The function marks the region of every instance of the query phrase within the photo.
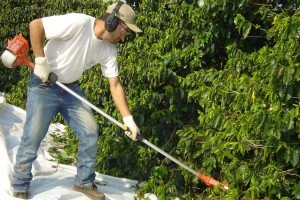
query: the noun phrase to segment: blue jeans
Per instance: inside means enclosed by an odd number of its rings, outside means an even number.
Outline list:
[[[55,115],[60,112],[75,134],[79,141],[78,154],[77,173],[75,177],[75,185],[91,185],[95,178],[95,170],[97,150],[97,143],[99,128],[93,116],[92,109],[55,84],[53,86],[46,83],[42,83],[40,79],[31,72],[31,74],[28,91],[26,110],[26,121],[24,126],[24,130],[20,145],[16,157],[16,161],[14,168],[11,185],[15,191],[26,191],[28,190],[33,176],[31,172],[33,162],[37,157],[37,151],[41,142],[45,136],[52,121]],[[76,83],[64,84],[79,95],[84,96],[84,94]]]

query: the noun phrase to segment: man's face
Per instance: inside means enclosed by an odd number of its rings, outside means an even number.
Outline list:
[[[119,42],[123,42],[124,41],[126,36],[129,35],[131,30],[130,30],[124,22],[120,22],[117,27],[116,30],[111,33],[111,42],[115,43]]]

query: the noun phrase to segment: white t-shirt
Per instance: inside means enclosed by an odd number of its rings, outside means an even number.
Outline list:
[[[69,14],[46,17],[42,18],[44,28],[46,37],[49,41],[44,48],[45,55],[51,68],[51,72],[54,72],[58,77],[58,81],[65,83],[70,83],[79,79],[84,71],[97,64],[101,65],[102,74],[106,77],[113,77],[118,76],[117,50],[114,44],[109,42],[109,41],[97,39],[94,33],[94,28],[95,18],[84,14],[71,13]]]

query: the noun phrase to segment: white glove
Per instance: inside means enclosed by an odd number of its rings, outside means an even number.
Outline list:
[[[1,59],[4,66],[8,68],[13,68],[13,65],[17,58],[14,54],[7,50],[5,50],[1,56]]]
[[[132,115],[130,115],[123,118],[123,120],[124,124],[131,130],[129,131],[125,131],[125,134],[132,139],[132,140],[137,141],[137,135],[140,134],[140,131],[135,122]]]
[[[45,82],[49,79],[48,78],[50,71],[50,66],[48,65],[47,58],[43,57],[39,57],[35,58],[35,61],[34,74],[40,78],[43,82]]]

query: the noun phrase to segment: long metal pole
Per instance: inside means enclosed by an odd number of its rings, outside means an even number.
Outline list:
[[[198,174],[197,172],[183,163],[178,160],[158,147],[154,145],[145,139],[143,137],[142,142],[144,143],[160,153],[171,160],[176,163],[180,166],[184,168],[190,172],[197,176]]]
[[[126,126],[115,119],[101,110],[97,107],[84,98],[77,94],[77,93],[70,89],[66,86],[58,81],[57,81],[54,83],[75,97],[81,101],[86,104],[100,114],[106,118],[110,121],[117,125],[124,130],[128,130]],[[137,139],[155,150],[171,160],[179,165],[192,173],[197,176],[198,174],[197,172],[178,160],[161,149],[148,141],[141,136]]]
[[[137,139],[155,150],[171,160],[180,166],[187,170],[193,174],[209,186],[216,186],[220,184],[223,189],[227,190],[230,188],[226,185],[224,185],[211,177],[205,175],[197,172],[167,153],[158,147],[151,143],[145,139],[141,135],[137,135]],[[76,93],[63,84],[56,80],[55,83],[57,85],[84,103],[106,118],[110,121],[117,125],[124,130],[128,130],[128,127],[118,121],[95,106],[87,100]]]

